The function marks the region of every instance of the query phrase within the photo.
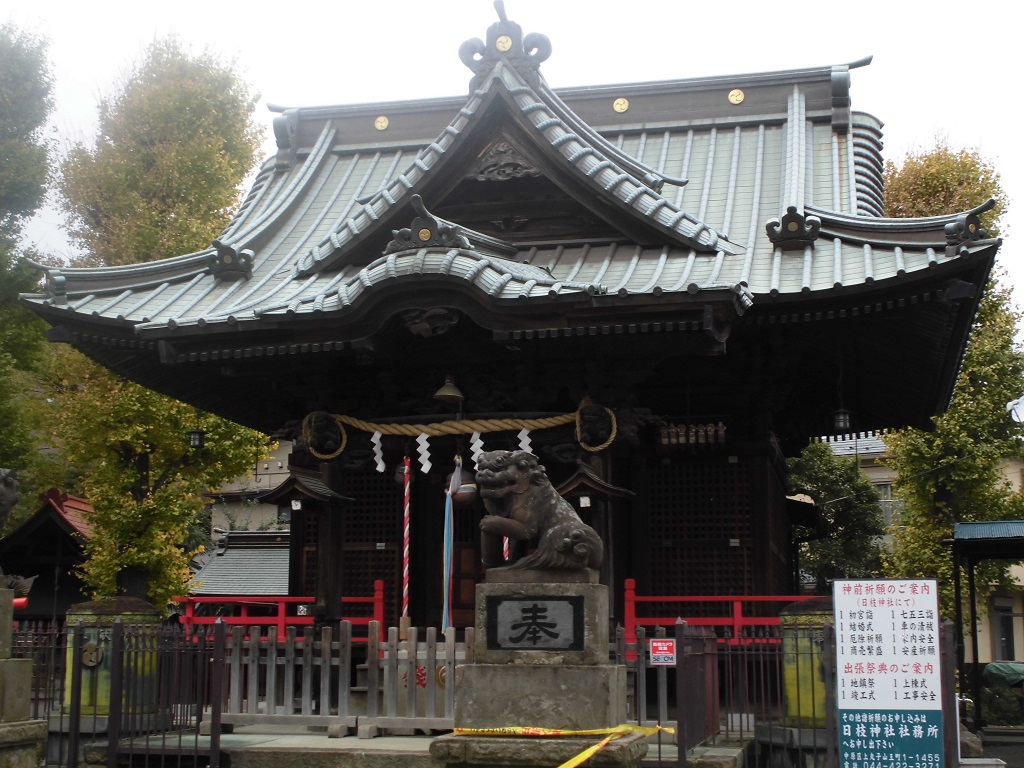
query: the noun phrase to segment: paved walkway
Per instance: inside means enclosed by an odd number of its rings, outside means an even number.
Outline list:
[[[353,735],[340,738],[329,738],[325,730],[297,732],[293,728],[264,726],[237,727],[234,733],[220,735],[221,751],[229,756],[230,768],[374,768],[386,766],[437,768],[441,765],[430,757],[428,749],[433,736],[383,736],[370,739],[360,739]],[[726,747],[698,748],[688,762],[692,766],[712,764],[720,768],[742,768],[742,749]],[[679,755],[676,746],[664,739],[660,745],[653,739],[643,762],[645,766],[674,766]],[[592,742],[581,740],[582,748]]]

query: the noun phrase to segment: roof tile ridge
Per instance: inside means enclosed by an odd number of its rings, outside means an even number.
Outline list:
[[[727,235],[720,233],[693,215],[681,209],[662,195],[659,185],[652,186],[652,179],[639,178],[622,167],[616,160],[626,159],[632,168],[647,168],[590,128],[580,133],[554,112],[550,104],[513,69],[495,66],[494,75],[503,74],[502,82],[516,105],[545,141],[567,160],[570,166],[587,178],[602,192],[613,195],[625,206],[653,223],[701,246],[702,250],[723,250],[727,253],[736,253],[742,250],[730,243]],[[540,117],[540,110],[522,100],[531,97],[537,99],[557,120]],[[616,174],[613,179],[602,184],[597,178],[604,171]],[[631,192],[617,192],[626,182],[636,185]],[[591,156],[596,164],[584,170],[580,164]],[[513,96],[510,79],[522,88]],[[548,131],[559,131],[561,135],[550,137]],[[582,146],[575,148],[570,146],[574,141]]]
[[[130,263],[125,265],[92,267],[50,267],[25,259],[28,265],[46,273],[46,297],[89,291],[102,295],[121,293],[126,287],[137,289],[147,285],[158,285],[164,283],[179,283],[210,272],[208,258],[217,252],[216,247],[212,246],[196,252],[147,262]],[[289,192],[277,206],[261,215],[253,227],[238,232],[222,244],[248,244],[257,235],[261,228],[268,226],[284,206],[288,205],[294,200],[294,183]],[[327,125],[310,157],[317,156],[321,159],[329,154],[330,142],[327,138],[334,136],[334,129]],[[307,182],[314,175],[308,167],[296,182]],[[101,282],[101,287],[94,289],[88,284],[94,280]],[[111,283],[107,281],[114,275],[122,278]],[[317,148],[328,150],[318,152]]]
[[[290,270],[294,273],[294,264],[305,249],[304,240],[291,249],[279,262],[276,268],[267,272],[255,284],[247,286],[247,290],[230,305],[213,317],[226,317],[234,313],[258,307],[262,298],[260,291],[275,277]],[[370,167],[365,173],[359,187],[361,191],[380,160],[381,153],[377,152],[373,156]],[[350,161],[350,168],[345,174],[344,181],[336,188],[335,195],[339,194],[342,184],[346,183],[362,154],[357,152]],[[355,201],[351,201],[338,218],[343,221],[355,205]],[[325,206],[318,218],[318,222],[325,218],[330,206]],[[226,302],[222,300],[209,310],[217,310]],[[336,237],[333,230],[328,235],[329,241]],[[305,287],[305,282],[302,287],[293,291],[292,297]]]
[[[254,265],[254,272],[265,259],[259,259],[259,250],[254,244],[265,231],[283,214],[290,209],[313,181],[325,161],[332,158],[331,149],[337,130],[332,121],[328,120],[302,165],[302,169],[282,193],[274,196],[274,205],[264,211],[247,227],[234,232],[226,231],[220,241],[225,245],[229,245],[241,249],[247,247],[252,248],[258,253]]]
[[[207,257],[216,251],[212,248],[194,253],[147,262],[141,262],[117,266],[91,267],[54,267],[40,264],[24,259],[27,265],[44,273],[44,289],[42,293],[28,293],[20,294],[23,299],[62,303],[71,295],[107,296],[120,294],[127,289],[132,291],[141,288],[186,282],[208,273]]]
[[[941,228],[963,216],[970,215],[979,215],[992,209],[997,202],[991,197],[983,203],[968,210],[926,217],[878,217],[844,213],[809,205],[805,208],[821,219],[823,226],[828,222],[859,229],[876,229],[880,228],[924,230],[934,228]]]
[[[350,306],[353,286],[367,291],[384,282],[414,276],[418,278],[459,279],[475,284],[484,270],[490,268],[505,278],[507,284],[510,280],[550,287],[556,285],[594,295],[607,292],[606,287],[594,282],[560,281],[544,267],[508,259],[499,254],[491,253],[474,248],[442,246],[430,246],[396,251],[380,256],[353,273],[349,273],[342,279],[331,281],[337,286],[302,296],[293,295],[259,307],[255,316],[283,311],[297,312],[299,307],[337,296],[338,308]],[[437,271],[423,270],[423,261],[431,254],[443,256],[443,264]],[[467,268],[464,275],[454,268],[457,260],[477,262],[475,266]]]
[[[357,201],[361,203],[360,210],[344,219],[319,243],[297,256],[293,270],[293,278],[306,276],[332,263],[330,256],[343,248],[363,230],[379,219],[389,210],[400,205],[421,179],[431,171],[438,160],[446,155],[451,146],[462,134],[468,122],[474,118],[486,92],[478,90],[474,92],[452,120],[433,141],[417,152],[407,170],[397,175],[382,187],[368,196]],[[360,223],[363,218],[370,220]]]
[[[589,125],[576,114],[546,82],[542,80],[537,93],[552,112],[566,124],[576,134],[587,139],[591,146],[600,147],[602,152],[608,157],[616,159],[618,166],[631,170],[631,175],[659,193],[666,182],[679,186],[686,186],[688,179],[673,178],[637,159],[625,152]]]
[[[994,208],[997,203],[991,198],[986,202],[967,211],[930,217],[908,218],[886,218],[867,216],[857,216],[826,211],[819,215],[821,236],[851,244],[878,247],[904,248],[917,251],[923,250],[944,252],[947,258],[969,255],[977,249],[994,245],[998,247],[1002,242],[1001,238],[990,235],[981,225],[980,215]]]
[[[211,247],[192,253],[144,262],[134,262],[121,265],[87,266],[83,267],[67,266],[54,267],[36,262],[29,258],[22,259],[27,266],[51,275],[86,279],[93,278],[103,279],[113,275],[128,273],[166,272],[176,268],[181,268],[183,273],[199,265],[205,265],[205,258],[215,249]]]
[[[267,160],[259,169],[245,197],[239,207],[234,211],[228,224],[224,229],[219,239],[224,240],[230,240],[242,228],[248,215],[256,211],[272,186],[272,181],[276,171],[276,166],[272,160]]]

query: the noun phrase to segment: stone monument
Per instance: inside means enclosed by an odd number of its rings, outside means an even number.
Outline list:
[[[0,764],[6,768],[34,768],[38,766],[43,755],[47,736],[47,723],[42,720],[30,720],[31,706],[32,659],[11,659],[13,628],[13,590],[0,589]],[[6,523],[13,507],[19,499],[17,478],[10,470],[0,468],[0,525]]]
[[[609,663],[608,588],[597,581],[604,546],[597,534],[554,489],[537,457],[524,451],[493,451],[479,456],[476,479],[486,512],[480,523],[486,580],[476,588],[474,661],[456,669],[455,727],[470,733],[442,736],[431,742],[431,756],[449,766],[556,766],[592,745],[598,738],[566,736],[547,738],[493,736],[480,732],[511,727],[580,731],[614,728],[626,720],[626,667]],[[647,750],[642,735],[632,734],[614,740],[600,753],[602,765],[636,766]],[[511,539],[509,560],[502,555],[502,537]],[[525,550],[529,541],[536,540],[536,549],[528,555]]]

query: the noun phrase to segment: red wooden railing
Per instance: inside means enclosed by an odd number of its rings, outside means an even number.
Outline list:
[[[255,626],[273,626],[277,628],[278,636],[283,638],[288,626],[312,626],[315,620],[313,616],[288,614],[288,606],[315,603],[315,597],[251,596],[182,596],[173,599],[184,607],[184,614],[179,616],[180,622],[190,634],[194,626],[211,625],[222,619],[226,625]],[[375,580],[373,596],[346,596],[342,598],[343,605],[372,604],[372,616],[344,616],[344,620],[350,621],[354,627],[369,627],[370,621],[377,621],[381,631],[379,640],[383,643],[385,620],[384,581]],[[221,606],[237,611],[237,615],[196,615],[196,608],[201,605]],[[252,608],[258,608],[262,613],[258,615],[251,615]],[[268,606],[274,609],[273,613],[265,612]],[[366,639],[353,638],[357,643]]]
[[[780,622],[778,615],[770,616],[747,616],[744,611],[744,605],[763,603],[774,603],[787,604],[817,597],[813,595],[752,595],[734,596],[713,595],[657,596],[637,595],[635,579],[629,578],[625,580],[625,630],[627,643],[636,641],[636,626],[674,626],[680,618],[692,626],[708,626],[723,630],[719,635],[719,642],[733,645],[754,641],[749,635],[745,636],[744,629],[748,627],[778,626]],[[678,614],[672,617],[638,615],[638,605],[648,603],[679,604]],[[721,615],[692,617],[686,615],[684,606],[696,603],[719,603],[727,605]]]

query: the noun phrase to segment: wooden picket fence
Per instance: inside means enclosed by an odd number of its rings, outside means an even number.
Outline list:
[[[454,728],[455,665],[472,661],[473,628],[466,629],[466,642],[456,642],[454,627],[439,635],[437,628],[409,628],[402,640],[396,627],[389,628],[386,641],[380,642],[380,626],[371,621],[367,639],[353,639],[351,621],[320,629],[288,627],[283,638],[278,637],[276,626],[267,627],[265,634],[239,626],[232,627],[225,646],[226,673],[224,703],[220,717],[221,726],[261,724],[327,727],[330,736],[343,736],[356,731],[360,737],[370,738],[385,730],[434,732]]]

